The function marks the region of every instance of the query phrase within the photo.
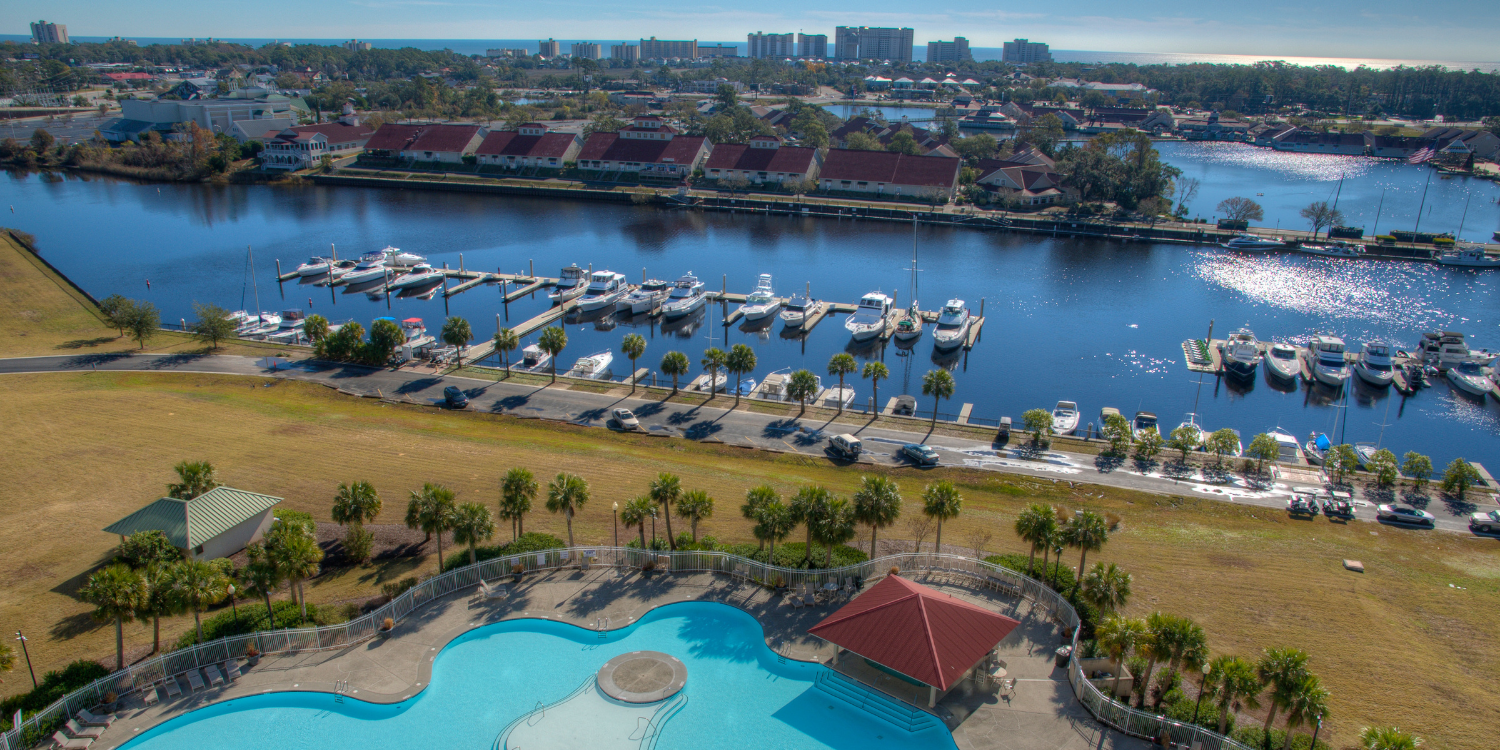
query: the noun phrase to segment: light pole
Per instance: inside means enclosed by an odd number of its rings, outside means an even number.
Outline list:
[[[33,682],[34,690],[37,686],[37,683],[32,665],[29,659],[29,652],[27,648],[27,639],[20,630],[16,632],[17,639],[21,644],[31,678]]]
[[[613,522],[614,534],[614,545],[617,549],[619,547],[618,540],[618,502],[616,501],[612,503]]]
[[[1206,663],[1202,667],[1202,672],[1203,678],[1200,684],[1200,691],[1198,699],[1195,705],[1195,709],[1193,717],[1194,733],[1192,743],[1196,743],[1197,736],[1200,729],[1198,723],[1199,711],[1203,699],[1207,692],[1206,682],[1211,671],[1211,666]]]
[[[1317,719],[1315,729],[1310,746],[1314,750],[1316,750],[1317,744],[1317,738],[1321,729],[1322,721],[1321,714]]]
[[[656,523],[657,512],[654,506],[651,511],[652,525],[652,542],[651,547],[653,551],[657,542]]]
[[[236,594],[236,589],[233,584],[229,584],[227,588],[228,595],[231,600],[232,611],[234,619],[238,623],[237,605],[235,596]]]

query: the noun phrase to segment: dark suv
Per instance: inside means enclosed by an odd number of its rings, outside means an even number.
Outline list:
[[[466,408],[469,403],[469,398],[462,390],[456,386],[447,386],[443,392],[445,403],[448,407],[452,408],[461,409]]]

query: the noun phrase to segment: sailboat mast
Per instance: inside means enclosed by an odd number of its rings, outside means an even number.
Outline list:
[[[258,295],[258,281],[255,276],[253,261],[253,251],[250,245],[247,245],[247,254],[249,257],[252,285],[254,290],[255,304],[257,312],[257,316],[261,316],[260,305]]]

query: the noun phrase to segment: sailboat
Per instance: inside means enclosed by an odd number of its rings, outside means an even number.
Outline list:
[[[899,343],[908,343],[913,342],[920,338],[923,332],[924,322],[920,312],[917,298],[918,286],[917,245],[917,223],[914,216],[913,221],[913,255],[911,269],[912,274],[911,285],[911,303],[905,316],[897,325],[893,335],[894,339]]]

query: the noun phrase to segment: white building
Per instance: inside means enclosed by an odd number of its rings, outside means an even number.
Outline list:
[[[69,43],[69,39],[66,25],[50,23],[43,20],[30,23],[33,44],[60,43]]]
[[[571,56],[574,58],[596,60],[601,59],[602,55],[601,45],[597,43],[583,42],[576,42],[571,45]]]
[[[358,122],[351,105],[346,104],[342,118],[335,122],[286,128],[273,136],[265,139],[260,161],[264,169],[293,171],[310,168],[317,165],[325,155],[334,158],[355,155],[363,149],[374,130]]]
[[[768,34],[758,31],[747,35],[747,56],[751,58],[788,58],[796,56],[795,35],[791,33],[777,34]]]
[[[104,531],[124,537],[143,531],[162,531],[171,543],[192,560],[205,560],[231,556],[262,537],[273,522],[273,507],[283,499],[220,486],[191,500],[162,498],[111,524]]]

